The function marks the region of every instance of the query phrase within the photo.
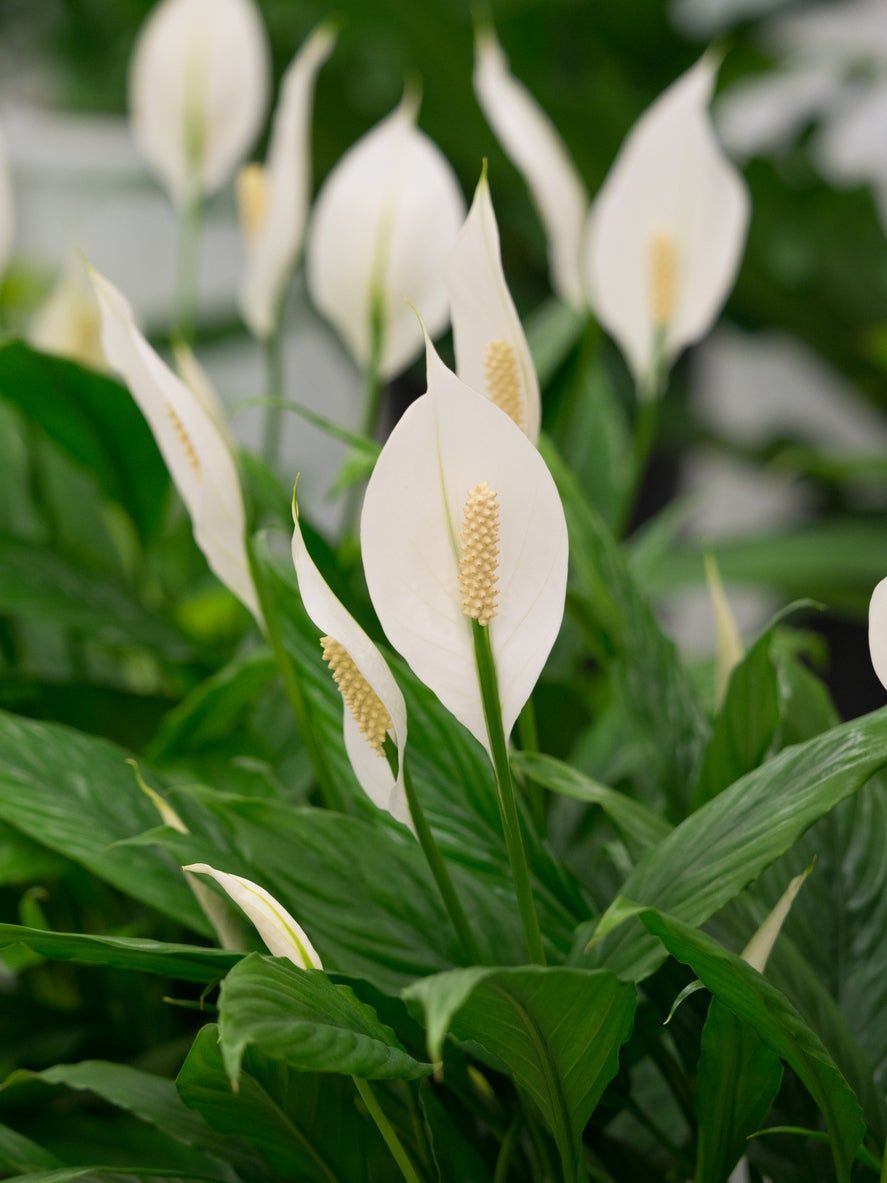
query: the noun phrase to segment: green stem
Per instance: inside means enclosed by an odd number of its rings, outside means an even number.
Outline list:
[[[264,343],[268,403],[265,407],[263,442],[262,454],[266,464],[275,471],[279,465],[282,430],[282,407],[281,403],[284,393],[284,371],[283,338],[279,317],[274,328]]]
[[[331,771],[322,746],[313,727],[301,684],[284,641],[279,616],[261,563],[256,553],[254,536],[246,535],[246,549],[250,571],[256,590],[263,618],[266,637],[272,649],[285,692],[306,750],[324,803],[327,808],[344,812],[345,804]]]
[[[521,1116],[518,1112],[514,1117],[501,1144],[495,1165],[493,1183],[506,1183],[514,1156],[518,1141],[518,1137],[521,1129]]]
[[[544,966],[546,962],[539,923],[534,902],[508,755],[507,744],[503,726],[497,676],[489,635],[489,629],[472,619],[472,630],[476,663],[486,725],[495,775],[502,826],[528,953],[531,961]]]
[[[421,1183],[420,1178],[408,1154],[384,1112],[369,1082],[357,1077],[353,1077],[354,1084],[370,1115],[393,1157],[404,1179],[409,1183]]]
[[[195,192],[183,202],[178,212],[175,277],[175,313],[172,338],[188,345],[192,343],[195,329],[198,295],[199,249],[202,218],[202,205],[199,193]]]
[[[382,350],[384,341],[384,320],[381,300],[375,297],[371,305],[370,322],[370,353],[364,374],[364,391],[363,414],[359,432],[364,438],[374,439],[378,428],[384,389],[380,371]],[[343,519],[343,536],[347,538],[357,533],[358,515],[361,491],[360,483],[350,487],[346,501]]]
[[[406,798],[417,838],[424,853],[444,904],[470,964],[475,965],[482,964],[483,960],[450,875],[426,818],[414,786],[405,754],[401,753],[404,760],[403,779]]]

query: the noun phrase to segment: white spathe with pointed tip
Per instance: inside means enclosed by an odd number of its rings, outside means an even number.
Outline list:
[[[129,303],[109,281],[93,270],[91,276],[101,318],[103,351],[109,365],[127,385],[147,421],[191,519],[195,540],[218,578],[244,603],[257,619],[261,619],[255,588],[250,574],[245,545],[245,514],[235,458],[227,439],[203,401],[165,363],[138,330]]]
[[[812,870],[812,866],[791,880],[783,894],[743,950],[741,956],[743,960],[763,975],[770,956],[796,897]]]
[[[105,368],[105,361],[101,346],[100,317],[94,293],[84,263],[75,255],[71,255],[65,262],[51,290],[32,318],[27,334],[28,343],[42,351],[64,357],[95,369]]]
[[[662,366],[668,368],[683,348],[701,338],[711,328],[732,286],[741,259],[749,215],[749,198],[744,182],[717,142],[708,109],[717,69],[717,59],[708,54],[664,92],[641,117],[625,141],[591,211],[585,245],[585,276],[591,306],[624,352],[642,394],[655,390],[658,338]]]
[[[468,385],[486,396],[508,414],[534,443],[538,440],[540,424],[540,398],[538,381],[526,337],[508,288],[502,267],[498,229],[485,170],[467,218],[457,238],[448,269],[448,287],[458,376]]]
[[[311,180],[310,128],[315,82],[320,69],[330,56],[335,42],[335,33],[331,26],[323,25],[310,35],[283,75],[265,166],[247,166],[252,172],[261,209],[244,210],[245,267],[240,292],[240,305],[245,321],[254,335],[264,339],[276,329],[287,282],[297,263],[303,240],[310,198]]]
[[[505,151],[525,180],[546,232],[552,286],[561,299],[575,307],[584,307],[585,298],[580,266],[582,242],[589,203],[587,190],[565,145],[548,117],[524,85],[510,74],[506,58],[493,32],[486,28],[478,33],[476,41],[474,87],[480,106]]]
[[[872,662],[876,675],[887,690],[887,578],[884,578],[875,588],[870,601],[869,610],[869,647]]]
[[[445,266],[466,210],[454,173],[437,147],[416,126],[416,99],[409,93],[395,110],[360,139],[340,160],[321,187],[313,212],[307,246],[307,273],[309,292],[316,307],[332,322],[360,368],[369,364],[372,346],[372,313],[375,300],[381,305],[383,332],[380,370],[383,378],[391,378],[406,367],[421,351],[422,335],[408,302],[422,309],[430,333],[439,334],[448,322],[448,303],[444,276]]]
[[[288,960],[301,969],[323,969],[322,962],[307,935],[290,913],[265,889],[246,878],[218,870],[205,863],[183,866],[184,872],[208,875],[217,882],[252,922],[271,954]]]
[[[568,552],[566,524],[559,496],[545,462],[521,430],[486,399],[465,385],[447,368],[427,342],[428,391],[406,411],[383,448],[367,488],[361,523],[362,554],[371,600],[389,640],[415,672],[483,745],[488,743],[474,654],[471,621],[466,614],[460,572],[460,538],[468,493],[493,493],[498,512],[498,555],[496,559],[496,610],[488,627],[497,673],[506,736],[532,691],[558,633],[563,618]]]
[[[407,734],[407,714],[403,696],[378,648],[331,590],[308,552],[298,519],[294,512],[292,555],[300,593],[306,613],[321,632],[344,650],[359,674],[387,712],[391,724],[389,732],[398,752],[398,773],[395,777],[384,754],[371,746],[348,705],[343,703],[343,733],[347,753],[358,782],[376,806],[388,812],[399,821],[412,826],[403,785],[403,772]]]
[[[254,0],[162,0],[150,12],[137,37],[129,74],[130,119],[135,142],[178,206],[217,191],[228,182],[258,136],[266,112],[270,77],[270,60],[266,33]]]

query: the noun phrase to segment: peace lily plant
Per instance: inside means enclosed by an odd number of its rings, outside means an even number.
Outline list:
[[[179,302],[166,335],[147,338],[125,296],[101,273],[65,266],[28,333],[0,347],[8,499],[0,532],[0,652],[5,710],[0,711],[0,899],[15,901],[0,930],[3,1054],[16,1069],[0,1089],[0,1176],[33,1180],[180,1177],[231,1183],[675,1183],[884,1182],[885,945],[887,712],[840,723],[807,634],[783,611],[757,636],[741,636],[732,608],[751,561],[742,546],[692,550],[668,514],[623,541],[671,367],[717,320],[739,269],[750,211],[746,185],[717,142],[709,114],[718,61],[709,51],[641,114],[593,199],[553,123],[514,75],[489,26],[476,34],[473,87],[483,115],[525,181],[546,231],[553,302],[529,318],[500,167],[472,158],[462,177],[480,177],[468,210],[453,168],[420,126],[417,87],[344,153],[312,195],[311,128],[356,45],[324,23],[275,48],[285,66],[262,163],[246,163],[262,133],[270,87],[268,37],[252,0],[163,0],[147,13],[130,74],[132,133],[181,220]],[[336,529],[318,529],[316,477],[280,471],[278,414],[310,381],[280,367],[289,285],[304,249],[307,293],[365,379],[362,433],[314,413],[315,425],[361,453],[351,515]],[[238,308],[267,355],[270,414],[263,458],[240,449],[195,333],[195,240],[203,200],[230,187],[240,206],[244,253]],[[652,607],[680,568],[707,582],[711,662],[681,655]],[[424,353],[425,387],[387,432],[384,389]],[[887,580],[870,597],[871,664],[887,687]],[[865,603],[836,546],[818,597]],[[0,259],[11,232],[0,169]]]

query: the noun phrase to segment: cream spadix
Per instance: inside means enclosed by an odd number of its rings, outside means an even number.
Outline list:
[[[524,178],[546,232],[552,286],[561,299],[575,307],[584,306],[585,299],[580,267],[581,248],[589,202],[587,191],[565,145],[548,117],[524,85],[509,72],[508,62],[492,30],[483,28],[476,37],[474,87],[481,108],[506,153]]]
[[[589,298],[600,320],[622,348],[642,393],[652,395],[660,378],[683,348],[702,337],[714,322],[732,286],[741,257],[749,214],[749,200],[744,182],[717,142],[708,109],[717,69],[715,57],[707,55],[662,94],[640,118],[623,145],[590,213],[585,245],[585,277]]]
[[[301,597],[306,612],[323,635],[321,642],[323,656],[343,698],[343,735],[350,762],[360,785],[374,803],[405,824],[411,825],[404,789],[404,764],[407,735],[407,715],[403,697],[384,659],[376,646],[331,590],[309,554],[302,535],[295,499],[292,555]],[[391,739],[397,751],[397,775],[390,768],[384,747],[387,736]]]
[[[488,740],[472,637],[472,618],[487,625],[497,671],[504,729],[508,734],[537,680],[560,627],[564,607],[568,552],[566,527],[560,498],[543,459],[520,429],[485,398],[464,384],[447,368],[427,342],[427,392],[406,411],[383,448],[367,488],[361,522],[362,554],[370,595],[387,638],[450,711],[486,746]]]
[[[254,926],[272,955],[287,959],[299,968],[323,970],[322,962],[307,935],[290,913],[265,889],[246,878],[218,870],[205,863],[198,863],[182,867],[187,873],[208,875],[221,886],[233,902],[239,906]]]
[[[448,283],[458,376],[476,391],[483,393],[510,416],[534,443],[538,438],[540,423],[540,399],[538,382],[526,338],[505,280],[501,260],[498,230],[485,169],[467,218],[458,236],[450,261]]]
[[[423,309],[430,333],[442,332],[448,321],[448,305],[443,273],[464,215],[464,203],[455,176],[437,147],[416,126],[417,102],[409,93],[398,108],[362,137],[341,159],[321,187],[312,216],[307,247],[307,284],[314,304],[334,325],[359,366],[366,367],[372,354],[374,307],[381,314],[381,375],[390,378],[409,364],[421,349],[421,334],[407,301]]]
[[[875,673],[883,685],[887,690],[887,577],[876,586],[870,601],[868,627],[870,655]]]
[[[161,0],[151,11],[138,35],[129,74],[129,99],[132,130],[137,145],[178,206],[215,192],[228,182],[259,133],[267,106],[270,66],[267,38],[254,0]]]
[[[313,31],[283,76],[265,165],[249,164],[238,175],[238,191],[246,251],[245,268],[240,291],[240,306],[248,327],[259,339],[269,336],[275,329],[286,284],[299,258],[307,218],[311,180],[310,125],[316,76],[331,53],[336,38],[332,27],[326,24]]]
[[[90,272],[101,318],[103,352],[110,367],[117,372],[132,394],[149,425],[191,519],[195,540],[218,578],[260,619],[259,607],[245,549],[245,514],[235,458],[227,437],[217,422],[217,414],[207,409],[205,398],[195,393],[163,361],[138,330],[129,303],[109,281],[94,271]]]

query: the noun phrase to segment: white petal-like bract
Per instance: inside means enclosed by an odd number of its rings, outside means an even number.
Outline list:
[[[409,302],[421,310],[431,334],[442,332],[449,318],[444,270],[466,210],[454,173],[436,146],[416,126],[416,101],[408,94],[398,108],[367,133],[344,155],[322,185],[312,214],[307,247],[308,290],[315,305],[336,328],[358,365],[365,368],[370,358],[372,338],[371,317],[375,299],[381,304],[383,331],[380,372],[385,379],[395,376],[421,351],[422,337]]]
[[[507,59],[491,30],[484,29],[477,36],[474,76],[474,88],[482,110],[505,151],[525,180],[546,232],[552,286],[561,299],[577,308],[585,305],[585,299],[580,266],[582,241],[589,204],[587,190],[566,147],[548,117],[524,85],[509,72]]]
[[[684,347],[701,338],[713,324],[733,284],[741,257],[750,210],[746,185],[716,140],[708,108],[716,73],[716,61],[708,54],[671,86],[641,117],[624,143],[590,213],[585,250],[586,277],[589,298],[601,322],[621,346],[642,393],[653,391],[658,350],[666,368]]]
[[[476,669],[471,623],[463,608],[463,588],[460,578],[460,541],[468,494],[486,482],[498,503],[497,607],[488,628],[496,666],[506,736],[532,691],[558,633],[563,616],[569,548],[563,508],[553,480],[540,454],[508,416],[466,385],[444,365],[429,342],[427,347],[428,391],[408,408],[383,448],[367,488],[361,522],[362,555],[370,597],[390,642],[451,712],[486,746],[488,741]]]
[[[761,926],[756,931],[744,949],[741,955],[744,960],[761,974],[763,974],[774,946],[797,895],[807,878],[812,868],[808,868],[805,872],[793,878],[784,892]]]
[[[338,684],[343,693],[343,730],[346,749],[358,782],[377,807],[387,811],[399,821],[411,826],[403,785],[403,772],[407,734],[407,714],[403,696],[378,648],[331,590],[307,550],[297,516],[295,514],[292,555],[301,597],[306,613],[324,636],[326,653],[340,653],[340,659],[330,661],[331,671],[346,679]],[[387,712],[388,732],[396,745],[398,754],[398,773],[395,779],[384,752],[372,746],[358,722],[352,707],[371,711],[371,718],[378,724],[379,712],[377,702]],[[330,651],[329,640],[341,648]],[[349,659],[360,678],[355,678]]]
[[[246,246],[245,268],[240,293],[240,304],[244,318],[251,331],[259,338],[265,338],[274,331],[287,281],[296,265],[302,245],[310,198],[311,177],[310,127],[316,76],[332,51],[336,39],[332,26],[320,26],[309,37],[289,66],[283,77],[265,166],[249,166],[259,180],[257,196],[261,208],[247,211],[244,223]]]
[[[883,686],[887,689],[887,578],[884,578],[875,588],[870,601],[868,623],[870,655],[875,672]]]
[[[538,381],[526,337],[506,283],[501,261],[498,229],[485,173],[478,186],[470,211],[457,239],[448,270],[450,313],[454,337],[457,374],[465,383],[486,396],[508,414],[534,443],[538,440],[540,424],[540,398]]]
[[[32,318],[27,334],[28,343],[42,351],[64,357],[95,369],[103,369],[105,362],[101,346],[100,321],[98,306],[84,265],[78,257],[72,255],[65,262],[51,290]]]
[[[267,107],[270,67],[267,37],[254,0],[161,0],[150,13],[138,35],[130,68],[129,91],[131,125],[137,146],[178,205],[217,191],[226,184],[248,153],[261,128]]]
[[[168,367],[137,329],[129,303],[109,281],[93,270],[92,280],[101,316],[103,352],[109,365],[128,387],[146,419],[177,488],[189,512],[196,541],[214,574],[238,597],[257,619],[261,619],[255,588],[249,570],[245,546],[245,514],[235,458],[226,437],[202,400]]]
[[[301,969],[323,969],[320,958],[303,929],[285,908],[265,889],[246,878],[218,870],[205,863],[198,863],[182,867],[185,872],[208,875],[222,887],[234,903],[238,905],[253,924],[272,955],[287,959]]]

